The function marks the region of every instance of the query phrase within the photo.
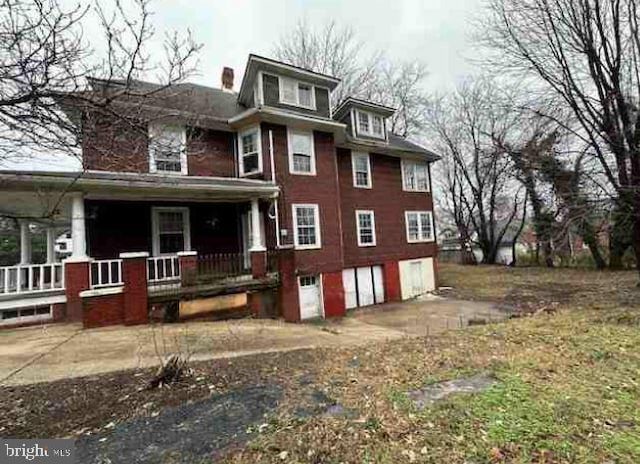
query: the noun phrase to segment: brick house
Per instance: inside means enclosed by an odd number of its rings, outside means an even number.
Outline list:
[[[238,93],[233,91],[233,70],[224,68],[221,89],[185,84],[158,91],[153,99],[141,106],[140,131],[82,113],[83,128],[91,129],[82,149],[83,173],[0,171],[0,212],[6,216],[32,218],[20,221],[21,263],[0,269],[0,325],[15,325],[52,320],[79,320],[87,326],[145,323],[156,308],[178,301],[180,317],[185,317],[247,308],[256,315],[280,316],[288,321],[343,316],[346,309],[411,298],[436,287],[436,253],[430,166],[439,156],[389,131],[387,122],[395,109],[351,97],[331,109],[331,93],[339,83],[338,79],[251,54]],[[30,226],[34,221],[47,230],[47,263],[33,264],[30,252]],[[71,234],[71,257],[57,263],[54,239],[68,230]],[[55,200],[54,214],[42,220],[33,219]],[[106,84],[98,79],[90,81],[95,90]],[[139,82],[140,88],[153,89],[155,84]]]

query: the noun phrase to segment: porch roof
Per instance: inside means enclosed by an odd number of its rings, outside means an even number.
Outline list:
[[[172,176],[152,174],[102,172],[89,171],[79,172],[16,171],[0,171],[0,215],[22,218],[46,218],[50,221],[57,222],[52,216],[57,216],[57,221],[67,222],[69,207],[67,198],[63,198],[66,193],[82,192],[87,199],[120,199],[124,200],[225,202],[246,201],[257,198],[268,199],[278,195],[279,188],[270,182],[252,179],[186,176]]]

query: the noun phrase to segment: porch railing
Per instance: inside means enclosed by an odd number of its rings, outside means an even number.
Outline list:
[[[147,277],[149,285],[161,284],[180,280],[181,275],[179,258],[174,255],[168,256],[151,257],[147,259]]]
[[[47,264],[35,264],[0,267],[0,295],[39,292],[64,289],[64,272],[62,263],[51,263]]]
[[[251,265],[244,253],[215,253],[213,254],[198,255],[197,261],[198,277],[199,280],[215,280],[233,277],[243,276],[251,273]]]
[[[112,259],[110,260],[95,260],[91,262],[90,269],[90,282],[91,288],[102,288],[123,285],[122,266],[122,259]]]

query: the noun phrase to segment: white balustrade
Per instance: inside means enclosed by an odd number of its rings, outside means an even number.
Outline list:
[[[112,259],[110,260],[95,260],[90,263],[90,280],[91,288],[100,288],[123,285],[122,266],[122,259]]]
[[[29,264],[12,266],[0,267],[0,295],[30,293],[64,289],[64,268],[62,263],[50,263],[48,264]]]
[[[180,279],[180,269],[179,258],[174,255],[169,256],[165,256],[151,257],[147,259],[147,279],[150,284],[155,284],[165,282],[175,281]]]

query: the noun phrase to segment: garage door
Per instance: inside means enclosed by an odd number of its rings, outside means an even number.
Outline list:
[[[399,263],[402,299],[412,298],[418,296],[435,289],[435,278],[432,258],[422,258],[420,259],[401,261]]]
[[[319,276],[303,276],[299,278],[299,296],[301,319],[309,319],[322,317],[322,303],[320,287],[320,280]]]
[[[378,304],[384,302],[384,286],[382,266],[366,266],[368,267],[353,268],[343,270],[343,282],[345,293],[345,304],[347,309],[363,306]]]

